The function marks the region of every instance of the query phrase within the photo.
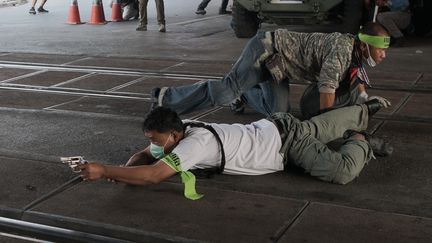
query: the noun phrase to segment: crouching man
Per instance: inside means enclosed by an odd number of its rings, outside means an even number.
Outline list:
[[[259,175],[281,171],[288,162],[305,169],[307,173],[321,180],[334,183],[345,184],[350,182],[357,177],[365,165],[373,156],[373,149],[382,150],[387,149],[386,144],[381,141],[372,141],[361,133],[354,131],[363,131],[367,128],[369,117],[385,105],[376,100],[372,100],[362,104],[333,110],[305,121],[300,121],[288,113],[276,113],[270,118],[257,121],[247,125],[237,124],[207,124],[190,121],[183,122],[175,112],[167,108],[159,107],[150,112],[143,123],[144,134],[151,142],[150,146],[132,156],[125,167],[105,165],[94,162],[80,166],[82,177],[86,180],[95,180],[103,178],[131,184],[141,185],[158,183],[174,175],[179,173],[185,186],[184,195],[190,199],[198,199],[202,196],[195,191],[195,177],[191,170],[198,169],[204,169],[231,175]],[[333,151],[327,147],[326,143],[345,136],[346,141],[338,151]]]

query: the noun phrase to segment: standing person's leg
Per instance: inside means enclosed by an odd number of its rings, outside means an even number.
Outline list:
[[[42,2],[39,8],[38,7],[38,12],[43,13],[48,13],[49,11],[45,9],[44,10],[44,6],[47,0],[42,0]]]
[[[222,0],[221,5],[221,7],[219,9],[219,14],[230,14],[231,12],[232,11],[227,11],[227,8],[229,0]]]
[[[35,7],[35,6],[37,2],[37,0],[33,0],[32,2],[32,6],[29,11],[30,14],[36,14]]]
[[[285,81],[278,84],[272,80],[264,82],[257,85],[250,90],[245,92],[242,96],[244,102],[250,106],[255,110],[266,116],[271,116],[271,114],[278,112],[290,112],[289,93],[289,82]]]
[[[137,28],[135,29],[138,31],[146,31],[147,29],[147,8],[148,0],[139,0],[139,16],[140,14],[139,20],[139,24]]]
[[[157,19],[159,27],[159,32],[166,32],[165,14],[164,13],[164,1],[162,0],[155,0],[157,12]]]
[[[262,42],[264,37],[264,33],[260,32],[248,42],[240,57],[229,73],[221,80],[211,80],[199,82],[191,85],[176,87],[170,87],[163,91],[160,98],[158,94],[159,105],[170,108],[181,114],[187,113],[196,110],[229,103],[259,83],[268,79],[262,69],[263,62],[270,54],[265,50]]]
[[[198,6],[197,10],[205,10],[205,9],[208,5],[211,0],[203,0]]]

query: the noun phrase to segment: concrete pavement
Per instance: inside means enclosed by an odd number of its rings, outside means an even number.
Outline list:
[[[205,18],[192,14],[198,1],[192,1],[180,8],[180,1],[167,2],[168,32],[162,35],[154,30],[137,34],[134,29],[136,23],[110,23],[104,26],[71,26],[63,24],[67,4],[52,1],[47,3],[48,15],[28,16],[28,4],[15,8],[0,9],[2,15],[0,47],[0,191],[0,232],[32,236],[44,240],[42,235],[5,226],[3,218],[14,219],[46,226],[54,226],[74,232],[74,240],[85,242],[84,233],[108,238],[113,241],[154,242],[194,242],[199,241],[222,242],[429,242],[432,237],[432,185],[430,181],[432,150],[431,70],[432,46],[428,39],[411,38],[408,47],[390,50],[384,63],[369,71],[373,86],[369,93],[389,98],[393,105],[390,109],[379,112],[370,124],[370,131],[389,139],[396,148],[392,156],[371,161],[356,180],[345,186],[323,183],[293,168],[284,172],[261,176],[221,176],[197,182],[197,190],[206,195],[202,200],[190,201],[183,198],[180,180],[176,177],[158,185],[138,187],[101,181],[93,183],[83,183],[58,160],[59,156],[83,155],[89,159],[112,164],[122,164],[135,152],[149,144],[140,130],[140,123],[149,106],[149,94],[152,86],[181,85],[221,76],[228,71],[240,53],[246,40],[236,40],[227,26],[230,17],[215,15],[219,2],[213,1]],[[248,109],[244,115],[233,115],[226,106],[196,112],[183,117],[211,122],[246,123],[259,119],[260,115]],[[294,113],[298,113],[298,101],[306,84],[292,83],[290,96]],[[0,234],[0,242],[14,242],[19,240]],[[311,27],[297,26],[291,28],[311,31]]]

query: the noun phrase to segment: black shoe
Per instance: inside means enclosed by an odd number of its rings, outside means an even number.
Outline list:
[[[219,15],[224,15],[233,13],[231,12],[233,11],[229,11],[225,9],[219,9]]]
[[[372,149],[375,155],[382,156],[380,157],[388,156],[392,154],[394,149],[392,145],[384,140],[384,139],[378,137],[374,135],[368,134],[366,133],[365,137]]]
[[[159,96],[161,89],[162,88],[155,87],[157,88],[153,88],[151,91],[152,104],[151,105],[150,110],[153,110],[159,106]]]
[[[380,138],[365,131],[359,132],[351,130],[347,130],[344,134],[342,138],[347,139],[357,134],[362,134],[371,147],[374,153],[374,155],[380,156],[382,157],[391,155],[394,149],[392,145],[384,140],[384,139]]]
[[[203,9],[197,9],[195,13],[199,15],[205,15],[206,13],[207,12]]]
[[[48,13],[49,11],[43,8],[44,7],[40,7],[36,10],[40,13]]]
[[[244,100],[240,97],[241,98],[238,98],[230,104],[230,109],[236,114],[243,114],[245,110],[245,104]]]
[[[366,101],[364,104],[367,106],[368,110],[369,117],[373,116],[376,112],[377,112],[383,107],[381,103],[376,99],[371,99],[373,100]]]
[[[34,8],[33,6],[29,11],[29,14],[31,14],[35,15],[36,13],[35,9]]]

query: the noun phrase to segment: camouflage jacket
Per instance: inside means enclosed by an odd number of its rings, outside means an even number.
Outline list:
[[[334,93],[339,86],[339,82],[341,82],[347,74],[351,63],[352,54],[354,43],[354,36],[349,34],[333,33],[303,33],[293,32],[283,29],[277,29],[274,34],[274,48],[282,57],[283,66],[286,74],[290,80],[302,82],[313,82],[318,83],[319,91],[325,93]]]

